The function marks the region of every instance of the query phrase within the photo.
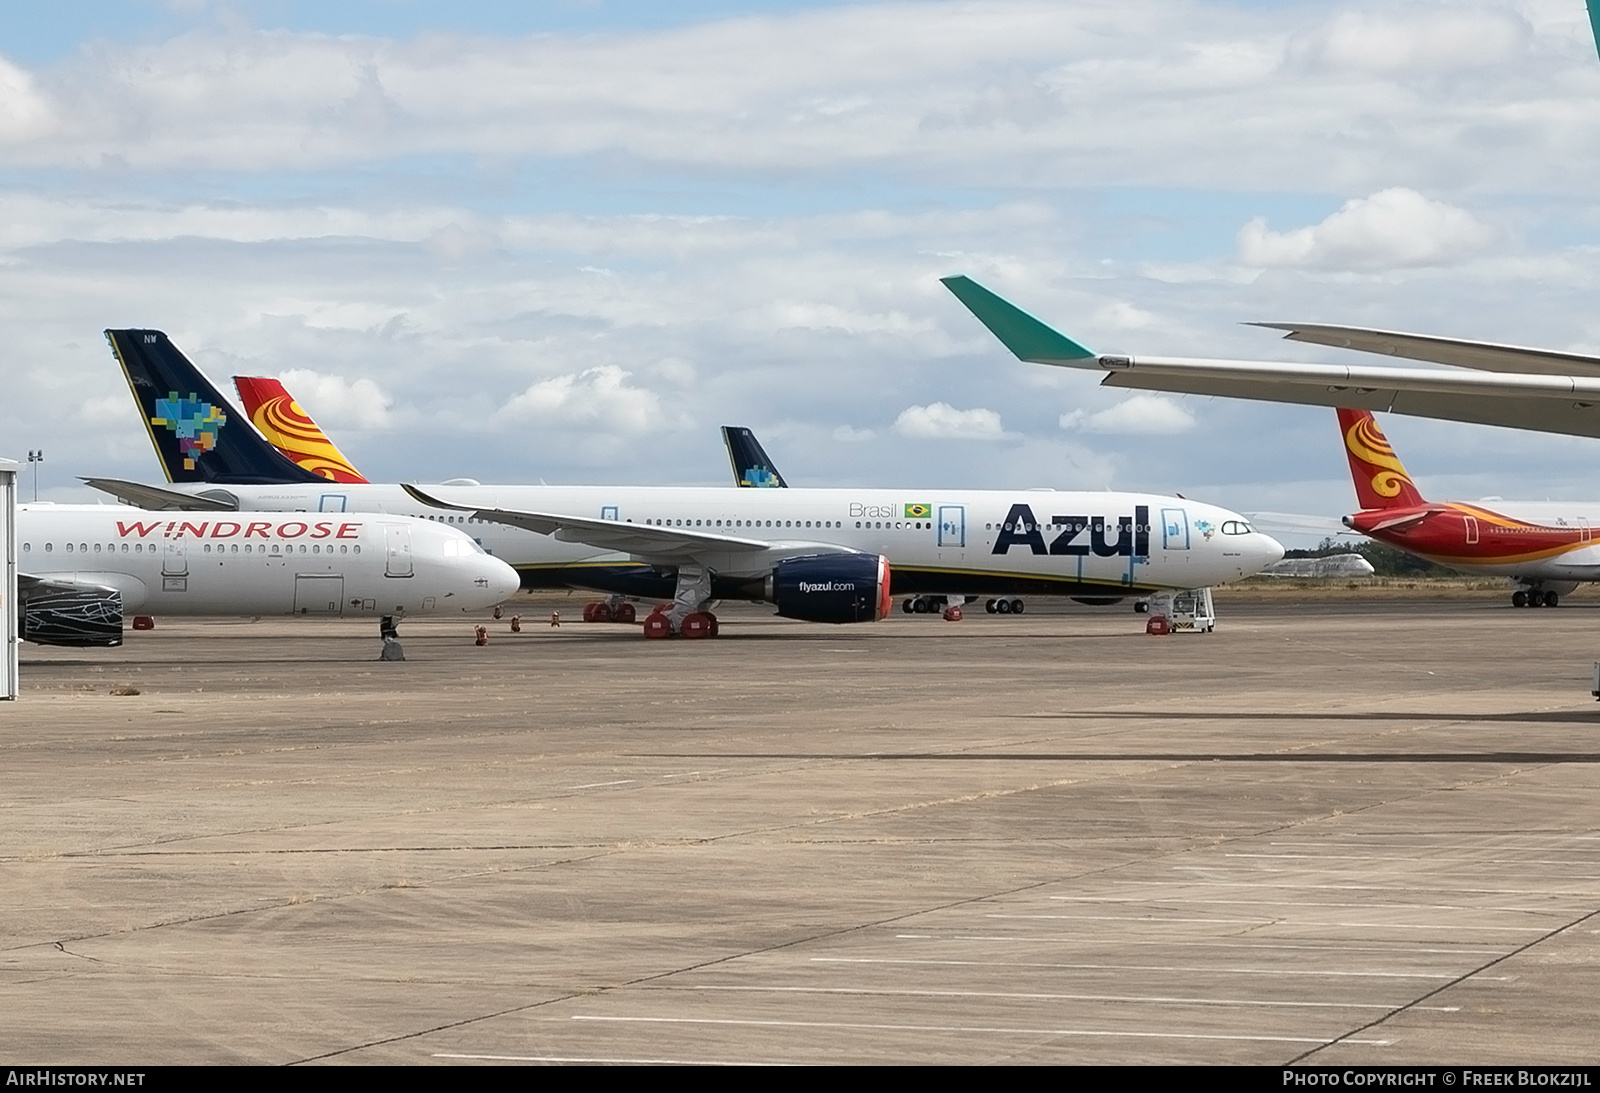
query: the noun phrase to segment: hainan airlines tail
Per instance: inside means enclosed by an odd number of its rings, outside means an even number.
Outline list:
[[[245,411],[255,428],[282,453],[304,469],[323,478],[342,483],[367,483],[365,479],[287,391],[276,378],[237,377],[233,378]]]
[[[325,480],[293,462],[262,438],[160,330],[105,330],[114,355],[123,369],[168,480],[181,483],[258,484],[316,482]]]
[[[787,484],[771,459],[767,456],[752,430],[745,427],[723,426],[722,432],[732,465],[736,486],[750,488],[786,488]]]
[[[1413,508],[1429,504],[1418,491],[1370,411],[1338,408],[1337,413],[1358,501],[1362,510]]]

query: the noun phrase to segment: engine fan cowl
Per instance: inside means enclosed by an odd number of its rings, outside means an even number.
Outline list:
[[[884,556],[865,554],[824,554],[790,558],[778,563],[768,581],[768,599],[776,605],[780,616],[807,621],[834,623],[849,623],[879,621],[888,615],[891,604],[889,561]]]
[[[123,601],[121,592],[112,588],[84,585],[52,585],[28,590],[22,606],[21,633],[22,640],[38,644],[76,647],[117,646],[122,643]]]

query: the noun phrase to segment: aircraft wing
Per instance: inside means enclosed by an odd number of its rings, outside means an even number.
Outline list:
[[[1576,353],[1364,328],[1319,324],[1256,322],[1247,325],[1286,331],[1285,339],[1494,372],[1600,376],[1600,357]]]
[[[237,502],[213,496],[207,496],[111,478],[81,477],[81,481],[92,487],[103,491],[126,503],[150,510],[229,511],[238,510]]]
[[[687,562],[707,554],[754,553],[768,551],[775,545],[766,541],[685,529],[548,513],[482,508],[454,504],[432,496],[416,486],[407,484],[402,487],[420,503],[433,507],[473,513],[478,519],[497,522],[552,536],[562,541],[585,543],[600,549],[627,553],[642,558],[670,563]],[[853,552],[841,547],[839,552]]]
[[[1600,438],[1600,377],[1488,371],[1459,372],[1436,368],[1406,368],[1141,356],[1096,355],[966,277],[943,278],[943,283],[1021,360],[1104,373],[1101,386],[1381,411]]]

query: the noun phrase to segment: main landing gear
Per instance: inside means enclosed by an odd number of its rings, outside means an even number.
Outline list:
[[[679,565],[674,603],[657,607],[646,619],[643,626],[643,636],[648,639],[665,639],[675,635],[692,640],[715,638],[719,632],[719,624],[715,615],[704,609],[711,599],[711,573],[703,567]]]
[[[988,614],[1022,614],[1026,608],[1023,600],[1016,598],[1000,598],[987,600],[984,608]]]
[[[1559,582],[1528,580],[1518,580],[1512,595],[1512,604],[1516,607],[1555,607],[1559,604],[1561,596],[1571,592],[1577,587],[1576,582]]]
[[[596,601],[584,604],[581,617],[584,622],[634,624],[637,620],[637,613],[634,605],[620,596],[614,596],[605,601]]]
[[[1552,607],[1559,606],[1559,595],[1553,591],[1542,592],[1517,590],[1512,594],[1512,602],[1514,607],[1537,607],[1541,606]]]
[[[962,607],[972,597],[942,595],[923,595],[908,598],[902,601],[902,612],[909,614],[925,614],[938,613],[946,621],[961,621],[963,614]]]

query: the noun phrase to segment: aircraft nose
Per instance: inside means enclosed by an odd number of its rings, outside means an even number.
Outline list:
[[[489,581],[489,587],[494,598],[490,605],[501,603],[512,596],[520,588],[520,578],[515,569],[501,559],[485,554],[484,561],[488,563],[486,575]]]
[[[1285,554],[1285,548],[1274,538],[1263,533],[1256,532],[1260,558],[1259,569],[1263,569],[1274,564],[1282,559]]]

